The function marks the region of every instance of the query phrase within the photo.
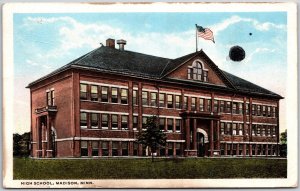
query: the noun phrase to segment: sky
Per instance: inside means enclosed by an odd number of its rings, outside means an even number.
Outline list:
[[[106,13],[83,13],[35,14],[15,13],[13,19],[14,72],[15,76],[14,83],[14,111],[17,118],[13,132],[21,133],[30,131],[30,91],[25,87],[31,82],[45,75],[79,57],[101,46],[100,43],[105,44],[106,39],[110,38],[117,39],[125,39],[127,43],[124,49],[132,51],[169,58],[177,58],[196,51],[195,24],[211,29],[214,34],[215,43],[199,38],[198,43],[198,50],[202,49],[214,62],[221,69],[250,81],[285,97],[286,90],[287,58],[287,12],[204,12],[200,12],[142,13],[112,13]],[[229,59],[229,49],[236,44],[245,50],[246,56],[242,62],[234,62]],[[280,130],[285,131],[285,99],[280,102]]]

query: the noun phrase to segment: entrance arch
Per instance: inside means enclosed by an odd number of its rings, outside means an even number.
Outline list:
[[[206,142],[207,144],[208,142],[208,137],[207,132],[200,128],[197,128],[196,138],[197,146],[197,156],[200,157],[204,157],[205,155]]]

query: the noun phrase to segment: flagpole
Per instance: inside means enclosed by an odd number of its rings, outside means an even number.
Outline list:
[[[195,24],[196,28],[195,33],[196,31],[195,36],[196,34],[195,38],[196,36],[196,53],[198,50],[198,44],[197,31],[197,24]]]

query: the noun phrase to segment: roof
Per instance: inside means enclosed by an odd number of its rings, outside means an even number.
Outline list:
[[[228,87],[226,89],[237,90],[243,93],[248,93],[271,96],[274,97],[283,98],[277,94],[231,74],[219,69],[202,50],[174,59],[164,58],[125,50],[121,50],[105,46],[102,46],[74,60],[68,64],[37,80],[29,84],[28,87],[29,87],[49,77],[71,68],[85,68],[85,69],[116,73],[122,75],[129,75],[137,77],[146,77],[159,80],[164,78],[164,81],[181,81],[181,83],[195,84],[202,88],[204,85],[213,87],[213,84],[203,83],[195,83],[194,81],[190,80],[170,79],[166,77],[167,74],[175,70],[183,64],[198,55],[202,56],[225,83]]]

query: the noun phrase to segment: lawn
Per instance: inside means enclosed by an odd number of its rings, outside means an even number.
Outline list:
[[[167,159],[157,158],[153,163],[149,157],[149,159],[145,158],[136,158],[126,159],[122,158],[98,159],[52,159],[41,160],[26,158],[14,158],[14,172],[13,173],[14,179],[126,179],[190,179],[201,178],[205,179],[212,178],[287,178],[287,160],[284,159],[235,158],[187,158]]]

